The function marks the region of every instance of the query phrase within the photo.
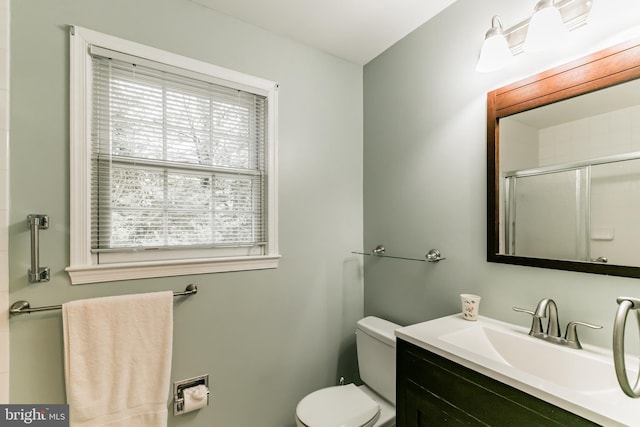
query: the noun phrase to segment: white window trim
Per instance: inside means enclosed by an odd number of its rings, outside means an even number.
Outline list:
[[[66,268],[73,284],[80,284],[146,278],[276,268],[280,257],[278,253],[277,188],[277,94],[278,87],[276,83],[196,60],[76,26],[71,26],[70,49],[70,147],[70,266]],[[109,264],[97,264],[96,256],[91,253],[91,234],[90,229],[91,197],[90,142],[91,122],[88,110],[91,105],[91,59],[89,52],[90,44],[205,74],[224,81],[231,87],[250,88],[262,91],[268,97],[267,172],[267,203],[266,207],[268,240],[265,255],[232,257],[204,258],[181,260],[132,262]]]

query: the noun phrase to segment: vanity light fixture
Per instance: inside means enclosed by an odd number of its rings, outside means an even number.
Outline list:
[[[504,67],[511,61],[506,58],[506,51],[501,49],[502,54],[496,47],[503,42],[499,39],[505,40],[512,57],[526,51],[531,51],[548,47],[561,41],[563,34],[585,25],[593,4],[593,0],[540,0],[535,4],[533,16],[507,29],[503,28],[501,20],[497,15],[492,18],[492,26],[486,34],[484,42],[481,48],[479,59],[476,68],[480,72],[490,72]],[[555,21],[555,25],[548,23]]]

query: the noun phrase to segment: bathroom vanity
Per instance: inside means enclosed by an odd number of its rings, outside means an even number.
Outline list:
[[[445,425],[514,426],[623,426],[638,425],[637,415],[640,411],[640,400],[627,398],[618,385],[611,353],[607,350],[585,344],[580,350],[558,345],[529,335],[526,328],[481,316],[475,321],[465,321],[460,313],[401,328],[396,330],[396,414],[398,427]]]
[[[523,426],[594,426],[598,425],[539,399],[400,339],[397,342],[397,393],[396,415],[398,427],[413,427],[451,424],[456,425]]]

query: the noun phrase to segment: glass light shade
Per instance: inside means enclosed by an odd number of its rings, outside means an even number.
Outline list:
[[[487,37],[482,45],[478,62],[475,69],[479,72],[488,72],[495,71],[504,67],[514,58],[505,37],[502,33],[500,33]]]
[[[568,29],[564,23],[560,12],[556,6],[552,3],[548,6],[538,9],[531,18],[528,27],[526,38],[523,46],[523,50],[528,52],[541,51],[559,43],[564,42],[569,33]]]

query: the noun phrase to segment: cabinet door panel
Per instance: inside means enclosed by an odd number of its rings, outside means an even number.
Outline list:
[[[461,410],[444,402],[436,396],[412,382],[409,382],[407,389],[407,425],[419,427],[448,426],[487,426],[487,424],[483,423]]]
[[[598,425],[535,397],[402,340],[397,341],[397,415],[398,427],[430,425],[435,426],[444,424],[477,426],[560,427]]]

